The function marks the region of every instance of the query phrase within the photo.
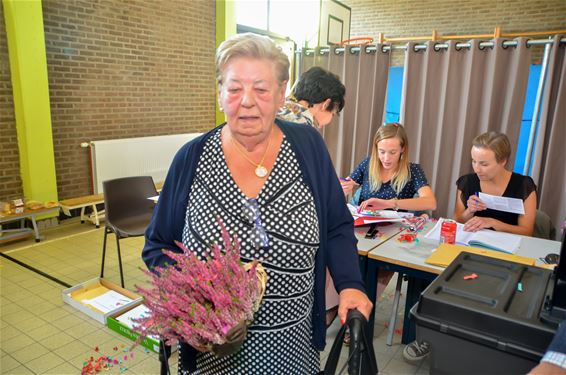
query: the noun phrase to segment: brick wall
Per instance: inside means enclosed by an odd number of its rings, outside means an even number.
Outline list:
[[[10,71],[8,53],[6,30],[5,28],[3,8],[0,3],[0,201],[21,197],[22,195],[22,188],[19,167],[18,145],[17,138]]]
[[[504,32],[545,31],[549,30],[566,29],[566,1],[562,0],[437,0],[422,0],[418,1],[408,0],[343,0],[352,10],[351,37],[368,36],[377,38],[379,32],[384,33],[385,37],[403,37],[431,35],[434,28],[440,35],[469,34],[486,34],[493,33],[495,26],[500,26]],[[403,57],[403,52],[393,52],[393,65],[402,65]],[[534,63],[539,61],[543,47],[534,47]]]
[[[171,0],[140,0],[122,1],[86,0],[43,0],[43,8],[55,157],[59,198],[63,199],[91,193],[88,150],[80,147],[81,142],[96,140],[183,133],[206,130],[214,125],[215,86],[214,73],[215,31],[215,2],[207,0],[175,1]]]

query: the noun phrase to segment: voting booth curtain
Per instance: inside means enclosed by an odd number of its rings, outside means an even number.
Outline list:
[[[494,39],[493,47],[480,48],[480,40],[470,40],[471,48],[457,48],[456,41],[447,41],[448,49],[435,48],[436,42],[428,41],[426,50],[414,50],[415,43],[409,43],[405,55],[403,86],[400,115],[400,121],[406,128],[410,144],[410,160],[421,164],[438,201],[435,216],[449,217],[453,214],[457,190],[455,184],[459,176],[473,172],[470,152],[473,138],[487,131],[497,131],[507,134],[512,145],[517,145],[518,141],[529,73],[530,55],[531,51],[526,44],[526,39],[519,38],[516,47],[503,47],[503,39]],[[516,152],[513,148],[508,167],[512,170]]]
[[[403,88],[401,102],[400,121],[405,127],[409,136],[411,161],[421,164],[438,199],[435,217],[452,217],[457,191],[455,183],[459,176],[472,172],[470,151],[473,138],[484,132],[493,130],[507,134],[513,147],[508,166],[512,170],[518,142],[531,60],[531,51],[525,38],[516,38],[517,46],[506,46],[502,43],[507,39],[495,38],[492,47],[482,47],[480,40],[469,40],[470,47],[459,48],[456,41],[443,41],[449,48],[440,48],[435,41],[426,42],[426,48],[415,48],[417,42],[408,43],[405,53]],[[370,152],[373,134],[383,124],[386,100],[386,93],[391,53],[382,51],[382,45],[377,45],[376,51],[355,53],[350,46],[340,53],[333,46],[328,53],[321,53],[321,49],[300,52],[298,74],[313,66],[320,66],[338,74],[346,87],[346,105],[340,116],[322,130],[338,174],[345,177]],[[549,214],[555,226],[559,227],[566,217],[566,149],[564,141],[566,137],[566,69],[565,44],[558,43],[565,35],[556,35],[549,58],[537,137],[533,155],[531,174],[538,188],[539,208]]]
[[[319,49],[312,51],[302,51],[299,60],[298,72],[300,74],[313,66],[320,66],[338,75],[346,88],[345,106],[340,115],[334,118],[333,122],[322,129],[322,133],[339,176],[347,176],[362,159],[369,155],[374,134],[379,126],[383,123],[385,108],[385,100],[390,61],[390,53],[382,50],[382,46],[378,44],[374,51],[366,52],[363,46],[361,52],[353,52],[351,47],[345,47],[343,52],[337,52],[336,47],[332,47],[329,53],[322,54]]]
[[[542,102],[539,128],[533,158],[531,175],[538,187],[539,208],[548,214],[558,229],[566,218],[566,107],[566,45],[558,43],[565,35],[556,35],[549,56],[546,76],[545,89]]]

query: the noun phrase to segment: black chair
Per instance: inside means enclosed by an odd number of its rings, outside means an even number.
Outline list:
[[[146,229],[149,224],[155,204],[149,197],[158,196],[152,177],[148,176],[136,176],[103,181],[103,187],[106,219],[102,258],[102,263],[100,277],[104,276],[105,257],[107,237],[109,233],[114,233],[116,237],[117,250],[121,282],[121,286],[124,287],[124,281],[120,247],[120,239],[130,237],[135,237],[144,235]]]

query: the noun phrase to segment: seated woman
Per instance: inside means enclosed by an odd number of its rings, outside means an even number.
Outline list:
[[[338,114],[343,108],[345,104],[345,87],[340,81],[338,76],[322,68],[315,66],[303,73],[292,89],[291,95],[286,100],[284,105],[276,116],[286,121],[305,124],[321,128],[331,122],[334,115]]]
[[[397,123],[388,123],[378,129],[374,137],[371,156],[363,160],[347,178],[341,181],[343,191],[347,195],[353,192],[354,188],[361,186],[361,191],[359,200],[360,210],[379,210],[388,209],[408,211],[436,210],[436,199],[432,190],[428,184],[425,174],[420,165],[408,161],[409,144],[407,136],[403,126]]]
[[[431,188],[428,184],[425,174],[420,165],[408,162],[409,147],[408,138],[403,126],[397,123],[388,123],[378,129],[374,137],[371,156],[363,160],[349,176],[341,181],[343,191],[347,195],[361,185],[361,191],[359,201],[354,203],[359,204],[360,210],[379,210],[388,209],[408,211],[423,211],[436,209],[436,198]],[[391,279],[394,273],[390,271],[380,270],[379,274],[376,299],[379,297]],[[428,352],[427,350],[419,359],[424,357]],[[418,352],[423,353],[427,347]],[[419,347],[418,342],[412,345]]]
[[[505,134],[494,132],[487,132],[475,138],[471,149],[472,165],[474,172],[460,177],[456,183],[458,189],[454,215],[454,219],[464,224],[464,230],[473,232],[486,228],[515,234],[532,236],[535,221],[537,200],[536,187],[531,177],[515,173],[505,169],[511,153],[510,142]],[[484,202],[476,195],[480,192],[503,197],[523,199],[525,214],[521,215],[487,208]]]

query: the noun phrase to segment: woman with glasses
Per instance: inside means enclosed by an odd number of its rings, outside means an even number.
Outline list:
[[[301,75],[298,81],[296,82],[291,94],[278,114],[279,118],[292,122],[305,124],[322,128],[331,122],[334,116],[338,114],[343,108],[345,103],[344,97],[345,93],[345,87],[340,81],[338,76],[320,67],[312,67]]]
[[[239,34],[222,43],[216,53],[219,106],[225,114],[226,122],[182,147],[171,165],[151,223],[147,230],[143,258],[150,269],[172,262],[162,254],[162,248],[175,249],[174,241],[181,239],[188,249],[200,256],[206,252],[209,243],[222,243],[218,217],[222,220],[230,233],[238,236],[241,244],[241,256],[244,263],[258,258],[268,273],[267,289],[260,308],[248,329],[245,341],[237,353],[219,358],[210,352],[201,352],[183,343],[179,347],[179,372],[205,374],[315,374],[319,372],[319,353],[325,346],[324,297],[325,269],[329,267],[340,295],[339,316],[345,320],[348,309],[356,308],[367,317],[373,306],[365,294],[359,267],[351,216],[345,205],[335,205],[343,200],[342,191],[323,140],[314,128],[290,123],[274,118],[283,103],[289,68],[288,59],[269,38],[253,34]]]
[[[387,209],[409,211],[423,211],[436,209],[436,198],[428,183],[424,172],[419,164],[408,162],[409,150],[408,138],[403,126],[397,123],[387,123],[380,127],[375,134],[370,156],[363,160],[347,178],[341,180],[342,187],[345,194],[348,195],[361,186],[361,190],[357,204],[360,210],[382,210]],[[428,344],[415,342],[408,345],[404,351],[404,357],[409,361],[415,361],[424,358],[429,352]],[[377,293],[377,299],[389,283],[394,273],[392,271],[380,270],[378,278]]]

